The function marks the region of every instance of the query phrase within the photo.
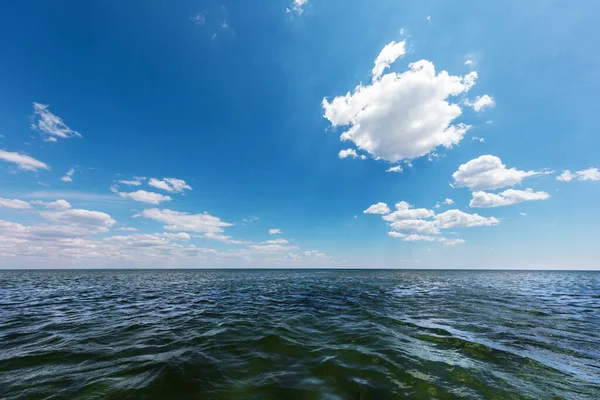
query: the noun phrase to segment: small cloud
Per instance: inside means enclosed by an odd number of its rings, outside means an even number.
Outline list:
[[[488,120],[487,119],[486,124],[493,124],[493,121],[492,120]]]
[[[403,170],[403,169],[400,165],[396,165],[398,166],[391,167],[386,170],[386,172],[402,172]]]
[[[470,60],[466,60],[464,64],[465,65],[473,65],[474,63],[473,61],[469,59]]]
[[[428,21],[432,20],[431,19],[431,16],[427,16],[426,19]]]
[[[525,217],[526,215],[527,217],[527,214],[523,212],[521,212],[520,215]]]
[[[481,137],[473,136],[472,139],[472,141],[479,141],[480,143],[484,143],[485,141],[485,139]]]
[[[372,205],[363,211],[364,214],[372,214],[385,215],[390,213],[390,209],[388,205],[386,203],[382,202],[378,202],[378,203]]]
[[[164,178],[161,180],[154,178],[150,178],[148,185],[168,192],[175,193],[181,193],[187,190],[192,190],[192,187],[187,184],[184,180],[175,178]]]
[[[258,220],[259,220],[259,217],[255,216],[250,216],[242,219],[244,225],[249,224]]]
[[[286,12],[289,13],[295,13],[298,15],[302,15],[304,11],[304,8],[308,2],[308,0],[293,0],[293,1],[289,8],[286,8]]]
[[[156,205],[166,201],[170,201],[173,199],[169,196],[168,196],[153,192],[149,192],[144,190],[137,190],[139,191],[127,193],[121,192],[118,194],[123,198],[128,198],[137,201]]]
[[[205,16],[206,13],[204,12],[200,12],[202,13],[198,13],[191,17],[190,20],[196,25],[203,25],[206,23]]]
[[[60,179],[64,182],[72,182],[72,178],[75,172],[75,170],[76,169],[72,168],[66,173],[67,174]]]
[[[589,180],[594,181],[600,181],[600,170],[597,168],[588,168],[588,169],[577,171],[574,173],[570,172],[570,170],[564,170],[556,179],[560,181],[566,182],[570,182],[574,179],[581,181],[585,181]]]
[[[474,101],[465,100],[465,105],[473,108],[477,112],[479,112],[486,108],[493,108],[496,104],[493,98],[486,94],[482,96],[477,96]]]
[[[454,201],[452,199],[448,198],[447,197],[444,201],[445,204],[450,205],[454,204]]]
[[[338,153],[338,157],[341,159],[344,159],[349,157],[353,158],[357,158],[358,156],[357,152],[353,149],[349,148],[349,149],[342,150]]]
[[[141,186],[142,184],[141,180],[146,178],[139,179],[141,178],[135,178],[137,179],[129,180],[119,180],[118,183],[130,186]]]
[[[277,228],[271,228],[273,229],[269,229],[269,231],[268,231],[270,235],[274,235],[283,233],[282,232],[281,229]]]
[[[226,29],[230,28],[229,27],[228,24],[226,20],[222,20],[221,23],[221,28]]]
[[[49,111],[49,107],[50,106],[34,102],[33,105],[34,109],[34,113],[31,118],[32,121],[31,128],[37,130],[46,134],[47,136],[44,140],[54,142],[59,138],[64,139],[75,137],[82,137],[81,134],[73,130],[66,125],[60,117]]]

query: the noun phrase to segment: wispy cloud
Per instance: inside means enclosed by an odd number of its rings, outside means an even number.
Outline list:
[[[206,17],[205,19],[206,13],[207,12],[200,12],[191,17],[190,19],[194,24],[199,25],[204,25],[206,22]]]
[[[28,171],[36,171],[40,169],[44,169],[49,170],[48,165],[32,157],[19,153],[0,150],[0,160],[16,164],[20,169]]]
[[[92,202],[119,202],[124,201],[119,197],[114,195],[75,191],[63,191],[59,190],[51,191],[41,190],[25,194],[23,197],[37,199],[65,199]]]
[[[81,137],[81,134],[73,130],[66,125],[60,117],[49,111],[49,107],[50,106],[34,102],[33,104],[34,110],[31,127],[44,133],[47,135],[46,140],[49,141],[57,141],[59,138],[64,139],[74,137]]]
[[[181,193],[185,190],[192,190],[192,187],[187,184],[184,180],[175,178],[163,178],[162,180],[151,178],[148,183],[150,186],[173,193]]]

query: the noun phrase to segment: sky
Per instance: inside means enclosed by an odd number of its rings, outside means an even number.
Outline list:
[[[600,89],[599,3],[595,1],[510,0],[501,2],[384,0],[375,2],[339,0],[207,1],[23,1],[0,4],[0,268],[167,268],[260,267],[600,269],[600,178],[598,93]]]

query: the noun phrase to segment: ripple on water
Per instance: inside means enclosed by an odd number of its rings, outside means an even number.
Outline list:
[[[596,399],[600,398],[600,295],[600,273],[436,271],[270,271],[266,270],[228,271],[0,271],[0,398],[15,399],[168,399],[386,399],[390,398],[443,399]]]

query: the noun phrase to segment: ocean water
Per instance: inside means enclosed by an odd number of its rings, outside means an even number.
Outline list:
[[[285,399],[600,399],[600,273],[593,272],[289,270],[10,271],[0,271],[0,399]]]

